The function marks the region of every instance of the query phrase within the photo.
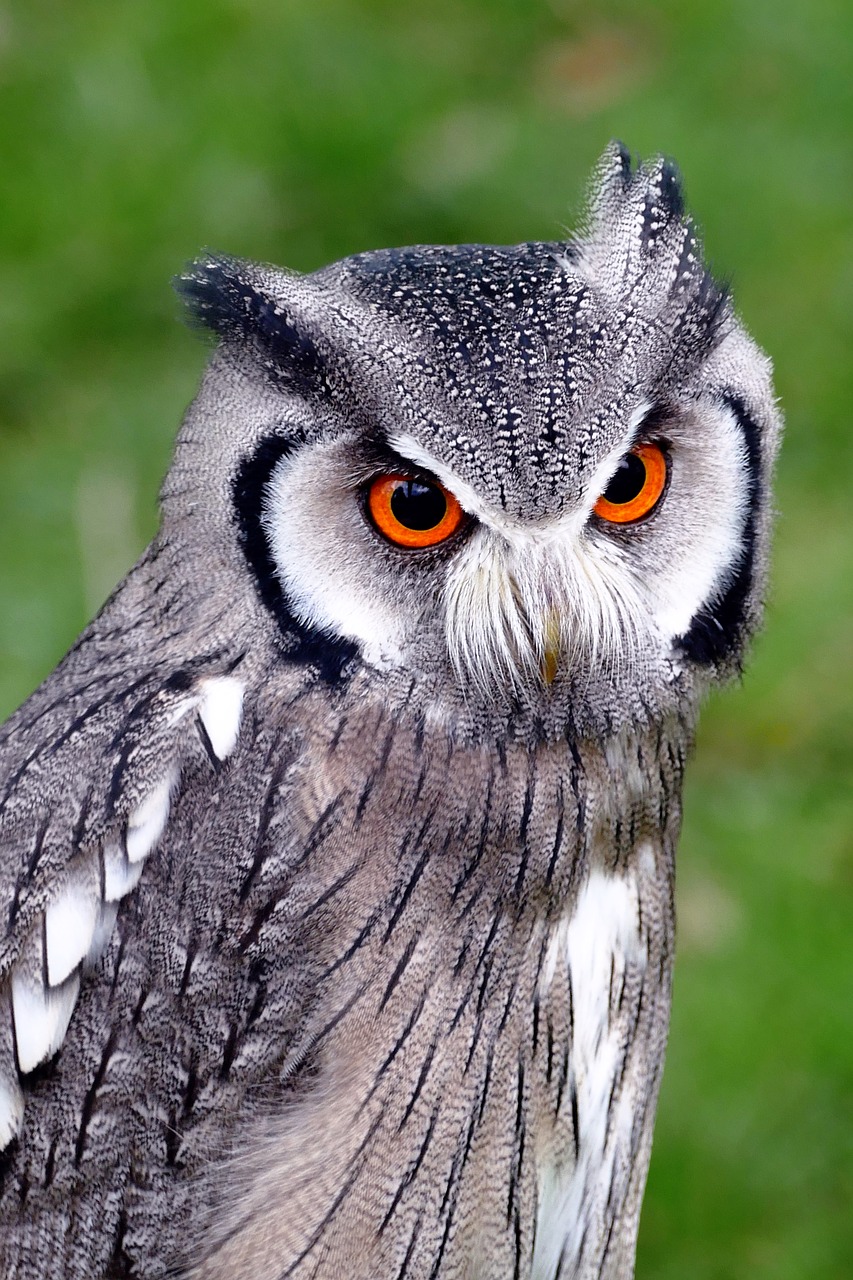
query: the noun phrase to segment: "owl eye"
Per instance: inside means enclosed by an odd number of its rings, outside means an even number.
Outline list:
[[[417,480],[403,474],[388,474],[377,477],[370,485],[367,497],[368,512],[377,529],[389,540],[399,546],[410,548],[424,548],[433,546],[445,541],[461,527],[465,516],[456,498],[436,481]]]
[[[594,514],[608,522],[623,523],[635,522],[650,514],[659,501],[666,485],[667,473],[667,461],[665,453],[659,445],[650,442],[637,445],[624,456],[602,495],[598,499],[593,509]]]

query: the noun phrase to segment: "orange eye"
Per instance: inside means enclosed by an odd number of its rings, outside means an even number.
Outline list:
[[[635,446],[622,460],[604,492],[597,501],[593,509],[594,514],[607,521],[622,524],[638,521],[652,511],[662,495],[667,480],[667,460],[661,446],[651,443],[643,443]]]
[[[456,498],[442,486],[433,481],[417,480],[403,474],[390,474],[377,477],[370,485],[367,501],[368,511],[377,529],[394,544],[408,548],[427,548],[445,541],[459,529],[464,519],[464,514]]]

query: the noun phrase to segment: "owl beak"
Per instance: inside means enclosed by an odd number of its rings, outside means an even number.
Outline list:
[[[561,645],[561,632],[560,617],[556,609],[548,608],[545,615],[543,630],[543,647],[540,665],[540,672],[543,683],[547,686],[551,685],[557,673],[559,656]]]

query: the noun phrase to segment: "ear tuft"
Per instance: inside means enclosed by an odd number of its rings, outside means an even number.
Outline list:
[[[282,299],[275,296],[270,286],[275,280],[284,286],[289,278],[282,272],[223,255],[209,254],[195,261],[187,273],[175,280],[175,288],[186,304],[192,321],[228,342],[251,345],[260,350],[268,371],[285,384],[304,393],[319,390],[325,383],[322,358],[313,339]]]
[[[716,283],[704,264],[701,246],[691,219],[686,214],[680,171],[672,160],[661,158],[632,167],[629,153],[621,143],[612,142],[605,151],[595,171],[589,201],[585,235],[580,238],[577,260],[585,277],[618,307],[626,307],[688,340],[692,347],[714,345],[730,313],[727,290]]]
[[[681,175],[677,166],[671,159],[664,159],[660,165],[659,174],[659,200],[661,208],[674,220],[679,220],[683,218],[685,208]]]
[[[589,239],[608,236],[627,238],[634,227],[638,229],[645,248],[654,248],[668,232],[683,232],[687,227],[681,175],[674,161],[661,157],[649,164],[639,163],[633,168],[630,153],[621,142],[613,141],[605,150],[594,172],[588,199],[587,227]]]

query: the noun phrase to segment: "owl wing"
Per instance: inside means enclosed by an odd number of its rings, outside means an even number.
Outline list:
[[[21,1079],[53,1055],[61,1045],[77,999],[82,972],[98,960],[110,937],[121,899],[135,888],[147,858],[159,842],[188,768],[195,763],[215,771],[233,748],[239,731],[244,685],[237,673],[243,654],[231,652],[219,635],[217,648],[176,665],[174,657],[158,656],[150,628],[141,626],[132,574],[58,667],[0,730],[0,909],[4,922],[0,951],[0,1150],[19,1132],[23,1111]],[[133,573],[145,576],[146,557]]]

